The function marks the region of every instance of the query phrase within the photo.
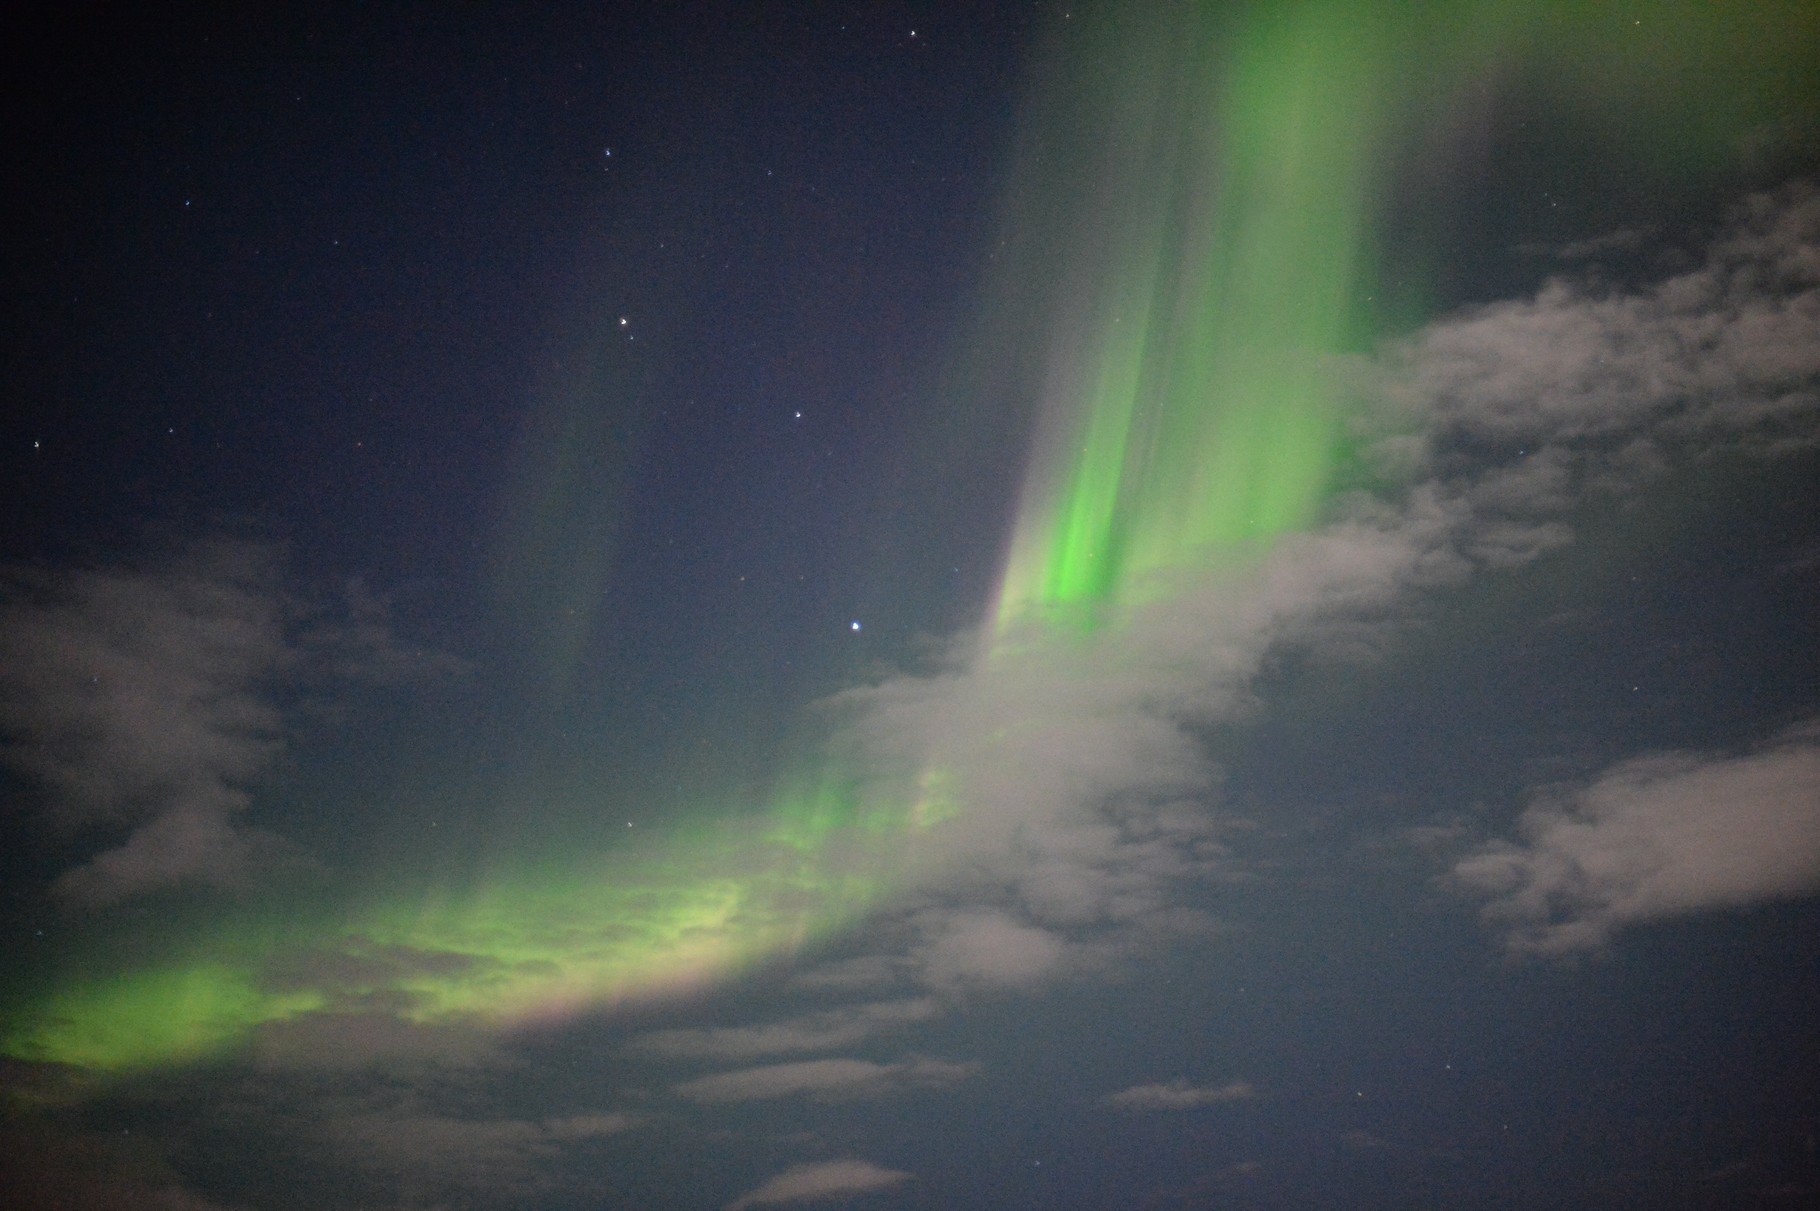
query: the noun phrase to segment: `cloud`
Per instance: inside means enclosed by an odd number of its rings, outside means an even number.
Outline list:
[[[0,759],[40,790],[42,818],[60,845],[103,847],[61,874],[51,890],[68,903],[98,907],[182,883],[237,888],[294,852],[281,838],[244,822],[256,788],[286,748],[289,690],[352,680],[384,685],[448,673],[447,658],[400,648],[392,638],[381,601],[356,583],[336,610],[309,608],[283,584],[281,552],[270,543],[217,536],[174,539],[137,560],[79,568],[0,566]]]
[[[1177,1079],[1168,1083],[1135,1086],[1106,1096],[1103,1100],[1106,1105],[1125,1111],[1177,1111],[1254,1098],[1257,1093],[1248,1082],[1238,1081],[1217,1087],[1198,1087],[1190,1085],[1185,1079]]]
[[[954,1084],[972,1075],[979,1067],[975,1064],[920,1058],[889,1064],[849,1058],[833,1058],[756,1067],[715,1074],[674,1085],[675,1094],[700,1103],[730,1103],[804,1095],[826,1100],[878,1096],[910,1086],[939,1087]]]
[[[880,1033],[936,1017],[940,1006],[929,997],[846,1006],[755,1026],[659,1030],[642,1035],[629,1045],[633,1051],[675,1058],[749,1059],[770,1055],[846,1048]]]
[[[1439,454],[1472,442],[1611,455],[1628,439],[1647,432],[1659,440],[1694,442],[1725,436],[1771,454],[1820,442],[1820,397],[1814,381],[1820,373],[1820,188],[1800,183],[1747,201],[1698,267],[1637,291],[1605,291],[1557,278],[1529,299],[1497,303],[1435,323],[1390,353],[1378,385],[1420,420]]]
[[[925,923],[931,939],[921,948],[923,979],[933,986],[946,987],[962,984],[1020,985],[1030,983],[1050,973],[1062,960],[1064,945],[1062,938],[1046,930],[1021,923],[998,911],[931,912]]]
[[[1625,925],[1714,909],[1752,904],[1820,892],[1820,719],[1784,732],[1756,751],[1735,757],[1680,753],[1638,758],[1613,767],[1583,786],[1551,791],[1532,804],[1519,821],[1520,840],[1487,843],[1452,867],[1452,880],[1463,889],[1491,897],[1485,918],[1507,929],[1508,946],[1518,952],[1560,953],[1600,946]]]
[[[974,663],[929,677],[897,677],[844,695],[833,705],[850,713],[839,742],[850,765],[870,774],[869,793],[929,809],[931,824],[907,837],[896,856],[912,887],[893,929],[881,927],[877,937],[891,949],[866,971],[911,980],[944,997],[975,989],[1028,987],[1073,973],[1181,926],[1180,889],[1238,869],[1222,837],[1238,822],[1218,814],[1219,773],[1204,745],[1207,725],[1242,718],[1256,708],[1252,685],[1270,652],[1290,645],[1344,652],[1364,650],[1413,589],[1457,579],[1466,560],[1451,547],[1463,510],[1418,492],[1401,508],[1359,506],[1322,531],[1288,537],[1259,565],[1237,572],[1209,571],[1082,644],[1065,637],[1030,635]]]
[[[843,1159],[797,1166],[777,1175],[728,1205],[726,1211],[740,1211],[753,1206],[798,1202],[819,1201],[884,1190],[913,1179],[912,1173],[883,1168],[865,1160]]]
[[[55,889],[73,902],[104,904],[188,880],[228,886],[244,880],[272,838],[236,823],[250,802],[248,789],[282,750],[282,717],[267,691],[288,660],[284,614],[273,551],[260,544],[223,540],[188,544],[156,566],[52,572],[18,567],[0,570],[0,720],[6,762],[43,789],[48,822],[66,841],[95,834],[125,834],[125,840],[62,875]]]

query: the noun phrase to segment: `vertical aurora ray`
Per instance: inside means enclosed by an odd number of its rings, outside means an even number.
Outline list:
[[[1393,104],[1385,68],[1397,48],[1391,22],[1362,19],[1358,5],[1312,3],[1262,7],[1249,22],[1225,20],[1213,6],[1188,4],[1124,11],[1080,39],[1075,54],[1115,62],[1087,85],[1107,92],[1086,109],[1111,118],[1089,138],[1114,150],[1087,168],[1095,225],[1076,228],[1063,290],[1074,296],[1047,378],[1034,460],[1019,510],[995,614],[1000,627],[1029,615],[1091,623],[1102,608],[1141,599],[1147,584],[1176,569],[1260,546],[1315,519],[1339,448],[1339,425],[1325,361],[1357,335],[1370,276],[1371,217]]]
[[[1317,0],[1253,4],[1161,0],[1079,8],[1047,71],[1006,217],[1007,232],[1033,231],[1008,273],[1046,284],[1014,288],[1046,313],[1036,436],[991,617],[997,629],[1029,621],[1093,629],[1113,609],[1155,598],[1176,574],[1263,553],[1276,538],[1316,522],[1343,451],[1345,429],[1332,369],[1337,354],[1370,348],[1382,221],[1396,179],[1459,130],[1464,89],[1517,77],[1558,105],[1604,154],[1665,181],[1735,161],[1742,143],[1812,108],[1815,10],[1793,3],[1725,7],[1679,0],[1632,10],[1581,0]]]

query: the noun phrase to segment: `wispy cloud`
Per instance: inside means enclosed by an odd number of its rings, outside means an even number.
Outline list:
[[[44,790],[44,816],[66,841],[98,835],[125,838],[61,876],[55,889],[68,900],[99,905],[186,880],[229,886],[244,879],[274,839],[237,821],[250,802],[249,790],[283,747],[283,719],[268,691],[290,657],[274,553],[259,543],[215,541],[187,545],[157,565],[53,572],[16,566],[0,572],[0,725],[6,735],[5,760]]]
[[[884,1190],[912,1179],[914,1175],[909,1172],[887,1169],[867,1161],[855,1159],[844,1159],[797,1166],[775,1176],[728,1205],[726,1211],[740,1211],[755,1206],[828,1200]]]
[[[1636,291],[1619,292],[1557,279],[1530,298],[1494,304],[1435,323],[1398,347],[1382,365],[1380,384],[1428,428],[1441,472],[1449,470],[1444,456],[1462,441],[1507,441],[1530,453],[1548,447],[1582,465],[1615,457],[1629,440],[1681,442],[1723,438],[1769,454],[1815,444],[1820,405],[1814,382],[1820,362],[1820,191],[1805,183],[1750,199],[1696,268]]]
[[[674,1086],[676,1095],[701,1103],[731,1103],[806,1095],[823,1100],[874,1097],[908,1087],[942,1087],[962,1081],[977,1071],[978,1065],[920,1057],[888,1064],[849,1058],[832,1058],[746,1068],[693,1079]]]
[[[1668,754],[1635,759],[1615,766],[1582,786],[1559,788],[1540,797],[1519,820],[1520,840],[1491,842],[1454,865],[1451,878],[1463,889],[1490,897],[1485,918],[1507,930],[1508,945],[1517,952],[1560,953],[1600,946],[1624,925],[1718,908],[1752,904],[1820,891],[1820,723],[1817,719],[1785,732],[1758,750],[1744,755]]]
[[[218,536],[168,540],[154,553],[116,563],[74,568],[0,566],[0,758],[40,790],[40,815],[60,844],[89,854],[59,877],[52,890],[67,902],[95,908],[182,883],[238,888],[291,851],[279,837],[244,821],[255,791],[286,747],[290,704],[298,691],[351,680],[388,684],[450,670],[446,657],[403,649],[392,638],[382,601],[356,583],[336,609],[309,609],[285,586],[279,549],[270,543]]]
[[[1250,1099],[1257,1096],[1254,1087],[1246,1081],[1235,1081],[1222,1086],[1198,1087],[1178,1078],[1172,1082],[1134,1086],[1106,1096],[1103,1100],[1106,1105],[1124,1111],[1176,1111]]]

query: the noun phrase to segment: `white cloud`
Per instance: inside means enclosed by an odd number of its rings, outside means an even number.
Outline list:
[[[831,1058],[756,1067],[709,1075],[676,1084],[674,1092],[685,1099],[705,1103],[730,1103],[808,1095],[821,1099],[874,1097],[911,1086],[938,1087],[957,1083],[977,1072],[977,1065],[922,1058],[886,1064],[851,1058]]]
[[[1820,373],[1820,190],[1801,184],[1751,199],[1699,267],[1636,292],[1599,291],[1557,279],[1529,299],[1499,303],[1433,324],[1393,353],[1381,382],[1443,450],[1456,439],[1495,440],[1533,451],[1545,445],[1585,449],[1649,429],[1678,441],[1730,437],[1769,451],[1819,441],[1820,398],[1814,380]]]
[[[819,1201],[884,1190],[912,1179],[913,1174],[903,1171],[886,1169],[864,1160],[844,1159],[796,1166],[772,1178],[728,1205],[726,1211],[743,1211],[748,1207],[796,1202]]]
[[[1448,546],[1464,510],[1417,492],[1402,509],[1362,504],[1324,531],[1287,537],[1261,565],[1235,574],[1208,573],[1083,644],[1067,637],[1029,635],[964,668],[929,677],[900,677],[841,696],[852,722],[840,738],[850,764],[873,775],[870,791],[890,800],[928,805],[931,821],[895,854],[913,887],[895,927],[878,931],[889,946],[866,973],[913,980],[944,996],[987,987],[1026,987],[1068,974],[1181,925],[1178,888],[1233,868],[1215,803],[1220,773],[1208,758],[1201,728],[1253,710],[1251,682],[1274,645],[1297,644],[1347,652],[1360,650],[1412,589],[1456,579],[1465,560]]]
[[[1180,887],[1234,870],[1204,728],[1242,719],[1255,709],[1253,682],[1272,655],[1294,649],[1337,660],[1368,658],[1438,590],[1485,570],[1526,565],[1571,542],[1577,510],[1721,447],[1770,456],[1820,439],[1820,192],[1795,187],[1746,205],[1700,266],[1639,291],[1597,290],[1554,281],[1533,296],[1438,321],[1361,371],[1362,431],[1385,480],[1338,502],[1326,526],[1284,537],[1250,568],[1189,571],[1086,639],[1032,631],[982,642],[942,673],[891,678],[841,695],[832,705],[847,713],[838,753],[881,800],[926,811],[928,827],[894,854],[912,889],[869,973],[915,981],[942,996],[981,986],[1026,986],[1068,974],[1135,942],[1176,913]]]
[[[355,581],[335,609],[309,608],[285,586],[278,548],[255,540],[209,537],[166,539],[157,553],[111,565],[64,569],[0,566],[0,757],[41,791],[41,816],[60,842],[102,847],[58,878],[52,890],[67,902],[100,907],[181,883],[237,888],[295,852],[278,837],[243,822],[254,790],[286,747],[289,709],[298,689],[354,682],[385,686],[450,675],[457,666],[439,653],[401,648],[392,637],[383,602]]]
[[[932,938],[922,947],[923,978],[934,987],[950,987],[961,984],[1017,985],[1030,983],[1050,973],[1061,962],[1065,945],[1062,939],[1048,931],[1014,921],[1003,913],[988,910],[932,914],[927,924]]]
[[[1485,917],[1506,928],[1512,950],[1554,954],[1601,945],[1627,924],[1820,892],[1820,720],[1783,733],[1758,751],[1739,756],[1673,754],[1628,760],[1582,786],[1549,793],[1531,806],[1519,821],[1520,841],[1488,844],[1455,865],[1451,876],[1462,888],[1491,897]]]
[[[273,842],[234,819],[250,804],[248,790],[282,748],[282,716],[267,692],[289,656],[272,552],[256,544],[223,541],[191,544],[157,567],[53,572],[12,567],[0,573],[0,728],[6,735],[5,760],[44,790],[46,817],[65,838],[124,834],[125,840],[64,875],[56,889],[74,902],[103,904],[188,880],[231,885],[247,877],[257,853]]]
[[[1238,1081],[1215,1087],[1195,1087],[1182,1078],[1166,1083],[1135,1086],[1109,1095],[1103,1099],[1106,1105],[1125,1111],[1177,1111],[1254,1098],[1257,1092],[1248,1082]]]

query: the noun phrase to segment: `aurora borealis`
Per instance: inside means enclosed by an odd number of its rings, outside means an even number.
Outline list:
[[[1819,22],[1800,6],[1302,2],[828,9],[458,17],[433,31],[402,11],[180,18],[165,32],[64,30],[46,63],[102,62],[92,94],[31,83],[33,188],[9,357],[23,420],[7,422],[9,538],[0,563],[0,719],[9,817],[0,1171],[7,1205],[264,1207],[1277,1206],[1550,1206],[1626,1192],[1636,1206],[1739,1205],[1813,1187],[1810,996],[1820,843],[1811,602],[1820,426]]]
[[[1343,428],[1329,364],[1362,332],[1377,164],[1392,92],[1382,61],[1400,59],[1389,24],[1359,23],[1339,6],[1314,5],[1238,20],[1210,9],[1112,17],[1074,55],[1106,59],[1100,92],[1074,96],[1075,62],[1059,65],[1049,110],[1085,113],[1087,161],[1101,165],[1085,214],[1071,218],[1083,245],[1068,283],[1085,311],[1079,330],[1056,333],[1083,356],[1053,368],[996,613],[1002,627],[1029,609],[1095,612],[1143,598],[1145,585],[1225,559],[1317,520]],[[109,1068],[190,1059],[238,1042],[256,1025],[325,1009],[338,995],[396,993],[410,1021],[474,1017],[493,1024],[586,1009],[687,982],[730,978],[748,963],[798,946],[870,908],[891,883],[889,852],[911,843],[912,811],[869,808],[862,817],[849,788],[821,784],[760,807],[776,816],[755,853],[710,828],[596,856],[511,863],[474,889],[429,889],[424,900],[353,909],[350,923],[289,936],[266,929],[225,966],[214,942],[198,957],[56,999],[8,1046],[18,1056]],[[270,952],[295,949],[416,956],[352,989],[266,989]],[[566,425],[537,500],[572,497],[570,451],[587,442]],[[1088,230],[1088,216],[1114,216],[1115,228]],[[607,543],[597,524],[588,526],[590,550]],[[951,758],[935,751],[923,783]],[[1040,111],[1031,121],[1039,130],[1058,120]],[[857,849],[870,874],[849,873]],[[899,802],[925,797],[907,786]]]
[[[1338,404],[1327,361],[1359,337],[1371,278],[1374,145],[1382,139],[1389,83],[1379,60],[1390,33],[1335,6],[1309,5],[1238,18],[1207,7],[1123,14],[1077,55],[1104,59],[1084,109],[1092,220],[1076,216],[1071,307],[1052,337],[1061,352],[1047,377],[1035,466],[1019,514],[997,612],[1008,623],[1027,610],[1092,609],[1141,594],[1146,581],[1314,522],[1339,450]]]

